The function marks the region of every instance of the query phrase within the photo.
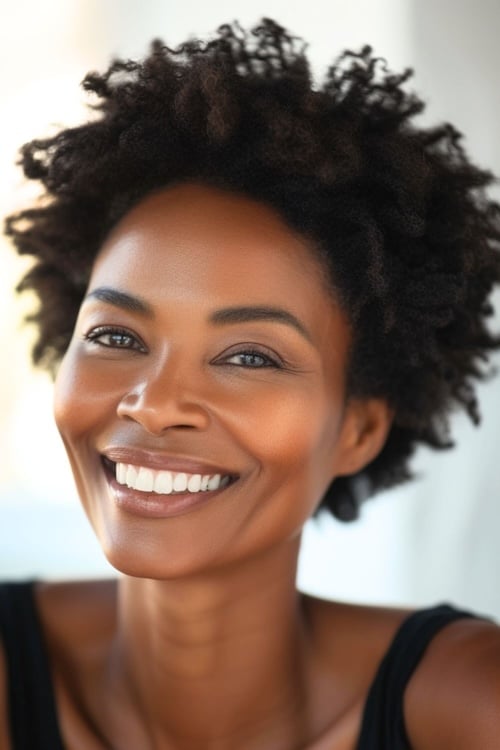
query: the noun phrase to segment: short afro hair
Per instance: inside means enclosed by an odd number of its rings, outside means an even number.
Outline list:
[[[450,446],[448,418],[453,408],[462,407],[476,423],[479,417],[473,382],[485,376],[482,363],[500,341],[486,326],[493,309],[487,300],[499,277],[500,207],[485,196],[494,176],[472,164],[461,144],[461,135],[449,124],[431,128],[415,127],[414,119],[425,107],[419,98],[404,89],[411,71],[393,75],[369,47],[343,53],[328,70],[321,85],[314,84],[303,42],[268,18],[248,32],[236,24],[221,26],[211,41],[190,40],[173,50],[156,40],[143,61],[114,60],[106,72],[87,74],[82,87],[96,96],[97,115],[87,123],[26,144],[20,154],[25,175],[44,184],[46,200],[7,218],[6,230],[20,253],[34,256],[34,263],[19,285],[19,291],[34,290],[40,299],[37,311],[30,318],[39,328],[33,355],[35,363],[54,369],[66,350],[95,257],[109,229],[140,199],[154,190],[184,181],[199,181],[241,193],[274,207],[290,226],[310,238],[331,278],[331,285],[351,323],[353,334],[347,396],[384,398],[395,416],[382,452],[357,475],[335,479],[320,505],[342,520],[355,518],[363,498],[411,477],[409,460],[419,442],[439,449]]]

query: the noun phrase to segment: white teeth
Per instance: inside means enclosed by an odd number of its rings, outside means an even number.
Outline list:
[[[187,486],[188,491],[192,493],[200,491],[202,479],[201,475],[193,475],[188,479]]]
[[[173,477],[171,472],[165,471],[156,472],[156,476],[154,484],[154,492],[161,494],[171,494],[173,490]]]
[[[208,484],[208,489],[210,490],[214,490],[218,488],[220,484],[221,479],[221,475],[217,474],[211,477],[210,478]]]
[[[137,479],[138,471],[135,467],[131,465],[127,465],[126,471],[125,484],[130,488],[134,488]],[[117,479],[119,482],[118,476]]]
[[[183,473],[175,474],[173,481],[173,490],[178,492],[187,490],[187,485],[188,479],[187,474]]]
[[[135,486],[136,489],[147,492],[152,492],[154,485],[154,476],[153,471],[149,469],[144,467],[140,467],[136,481]]]
[[[154,492],[158,494],[171,494],[175,492],[185,492],[196,493],[202,491],[212,491],[226,486],[230,481],[230,477],[218,474],[212,475],[190,474],[183,472],[158,471],[145,467],[138,467],[128,464],[116,463],[116,480],[118,484],[125,485],[132,489],[144,492]]]

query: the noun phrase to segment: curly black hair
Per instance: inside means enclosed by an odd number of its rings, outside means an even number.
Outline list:
[[[328,270],[332,286],[351,323],[354,337],[349,367],[348,396],[385,398],[395,415],[388,439],[379,456],[355,476],[338,478],[330,486],[321,505],[343,521],[356,517],[362,499],[410,477],[409,458],[419,442],[438,448],[450,447],[448,417],[454,407],[463,407],[475,423],[479,417],[473,382],[484,376],[482,361],[500,342],[486,324],[492,310],[487,298],[500,277],[500,206],[488,199],[484,190],[493,182],[492,174],[473,165],[462,148],[460,134],[448,124],[432,128],[415,128],[414,119],[425,105],[404,87],[412,71],[393,75],[369,47],[343,53],[328,70],[321,86],[313,82],[303,42],[268,18],[247,32],[237,24],[221,26],[212,41],[190,40],[173,50],[156,40],[143,62],[115,60],[106,72],[87,74],[82,86],[97,97],[96,114],[88,123],[24,145],[20,158],[26,176],[44,184],[45,201],[7,218],[6,230],[20,252],[36,260],[17,288],[36,291],[40,306],[31,317],[40,332],[33,353],[34,362],[53,369],[66,351],[94,258],[111,226],[141,198],[157,188],[191,179],[248,195],[274,207],[291,227],[309,238]]]

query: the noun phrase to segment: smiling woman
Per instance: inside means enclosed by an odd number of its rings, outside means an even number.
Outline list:
[[[151,195],[126,214],[106,240],[93,267],[86,296],[56,382],[56,420],[68,450],[83,503],[112,564],[124,572],[147,577],[169,578],[183,574],[207,574],[212,567],[235,562],[297,537],[306,519],[313,513],[334,476],[354,471],[378,453],[390,424],[387,404],[368,399],[345,402],[345,374],[351,335],[346,317],[325,287],[319,264],[306,240],[288,228],[278,214],[259,202],[211,187],[187,183]],[[173,472],[171,491],[153,491],[152,481],[166,482],[165,472]],[[146,519],[177,519],[151,527]],[[233,263],[235,247],[239,249],[238,264]],[[100,475],[97,466],[109,469]],[[116,477],[108,470],[117,466]],[[207,487],[198,486],[204,477]]]
[[[481,377],[480,363],[499,343],[487,328],[489,294],[500,278],[500,209],[483,194],[493,178],[470,163],[450,125],[424,130],[410,124],[423,104],[403,90],[408,74],[387,74],[368,49],[343,55],[329,71],[322,88],[313,87],[302,45],[274,22],[265,21],[250,33],[225,25],[209,43],[191,41],[174,51],[157,42],[142,63],[116,61],[104,75],[89,74],[84,85],[100,97],[99,119],[22,148],[25,175],[43,181],[49,200],[8,219],[7,229],[19,251],[35,258],[20,287],[38,292],[36,362],[56,370],[55,418],[65,445],[83,506],[108,560],[121,574],[118,582],[3,585],[0,589],[0,750],[68,747],[198,750],[404,750],[496,748],[500,722],[500,630],[493,624],[446,606],[414,613],[322,601],[295,591],[296,568],[303,524],[322,507],[344,520],[353,519],[366,496],[410,477],[408,461],[417,443],[447,448],[447,416],[457,404],[478,420],[473,381]]]

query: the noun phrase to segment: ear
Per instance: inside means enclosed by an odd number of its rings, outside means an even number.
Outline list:
[[[370,398],[368,399],[352,399],[347,402],[336,458],[335,472],[337,476],[355,474],[374,459],[382,450],[392,423],[393,413],[387,403],[382,399]]]

